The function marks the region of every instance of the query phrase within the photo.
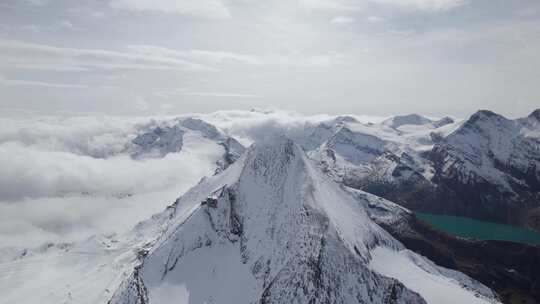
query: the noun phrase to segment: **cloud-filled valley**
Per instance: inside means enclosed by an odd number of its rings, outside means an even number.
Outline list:
[[[117,118],[103,118],[83,117],[68,119],[48,117],[41,120],[23,119],[1,119],[3,127],[0,137],[0,213],[2,245],[34,245],[39,242],[78,239],[97,233],[109,233],[123,231],[173,202],[181,193],[215,170],[215,162],[222,156],[222,147],[196,137],[185,137],[182,153],[170,153],[161,158],[152,158],[136,160],[124,152],[125,146],[136,134],[136,121]],[[149,119],[145,122],[151,125],[153,121]]]

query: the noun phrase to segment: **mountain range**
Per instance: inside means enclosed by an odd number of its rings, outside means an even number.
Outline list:
[[[49,243],[31,248],[3,248],[0,263],[0,303],[101,303],[120,304],[179,303],[505,303],[511,301],[502,294],[510,290],[539,300],[540,251],[532,246],[458,239],[439,232],[417,219],[412,211],[425,211],[502,222],[540,230],[540,109],[523,118],[509,119],[489,111],[480,111],[464,120],[450,118],[432,119],[415,114],[393,117],[377,122],[362,122],[354,116],[340,116],[300,123],[294,128],[271,128],[247,137],[216,121],[221,114],[187,116],[146,125],[137,131],[119,152],[141,161],[181,152],[185,136],[201,137],[223,147],[223,157],[215,163],[215,174],[203,179],[163,211],[140,223],[127,233],[95,236],[81,242],[67,243]]]

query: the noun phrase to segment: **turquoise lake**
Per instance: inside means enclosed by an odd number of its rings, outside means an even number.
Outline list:
[[[433,226],[452,235],[465,238],[472,238],[482,240],[502,240],[535,245],[540,245],[540,233],[522,228],[513,226],[488,222],[461,217],[423,213],[416,213],[416,216],[422,220],[428,222]]]

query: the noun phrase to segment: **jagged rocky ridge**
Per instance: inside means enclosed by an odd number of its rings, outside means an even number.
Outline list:
[[[537,110],[527,117],[519,119],[511,120],[489,111],[480,111],[473,115],[457,130],[435,145],[428,157],[434,163],[435,173],[432,181],[438,185],[436,196],[444,206],[446,213],[462,215],[528,226],[539,229],[538,223],[533,223],[527,216],[528,211],[540,207],[540,122]]]
[[[224,282],[239,278],[244,281],[225,286],[217,293],[232,290],[239,285],[250,286],[253,298],[262,299],[263,288],[270,280],[257,279],[255,284],[251,283],[251,274],[255,266],[251,255],[241,254],[238,262],[239,252],[249,247],[241,240],[246,228],[258,225],[244,225],[241,209],[232,207],[239,197],[238,184],[248,158],[240,158],[236,167],[203,182],[164,212],[139,225],[127,236],[95,237],[81,244],[50,244],[34,250],[7,253],[8,257],[1,260],[11,262],[0,265],[0,273],[10,273],[9,285],[5,276],[0,275],[2,298],[0,303],[34,303],[38,300],[47,303],[104,303],[113,297],[111,301],[133,301],[138,304],[152,301],[151,291],[157,287],[157,295],[183,297],[188,287],[203,286],[197,291],[190,288],[190,300],[197,302],[196,294],[202,294]],[[447,139],[467,124],[450,122],[389,126],[384,124],[362,124],[351,117],[339,117],[331,121],[305,128],[305,133],[295,134],[295,139],[322,170],[336,181],[360,189],[364,189],[408,206],[418,202],[420,207],[428,204],[439,186],[435,182],[436,168],[431,158],[434,147],[448,145]],[[500,267],[512,268],[512,263],[504,263],[492,269],[475,267],[484,277],[476,276],[469,266],[451,259],[460,257],[431,252],[438,241],[426,238],[433,238],[433,234],[420,233],[412,214],[403,208],[364,192],[347,189],[372,219],[409,247],[431,258],[439,264],[462,271],[488,284],[494,280],[514,276],[515,281],[524,283],[525,289],[539,285],[534,274],[524,274],[533,281],[522,281],[522,268],[518,267],[515,275]],[[161,273],[167,272],[165,277],[174,279],[158,285],[145,284],[152,254],[162,247],[159,252],[177,253],[183,247],[179,259],[161,263]],[[178,131],[195,132],[209,139],[214,138],[219,142],[230,139],[215,128],[197,119],[190,119],[185,127],[176,120],[177,128],[172,134],[186,134]],[[196,276],[194,284],[184,287],[176,282],[192,278],[177,276],[179,267],[191,264],[198,266],[182,273],[234,273],[236,277],[218,276],[213,281],[203,276]],[[205,229],[204,238],[196,228],[189,228],[200,237],[185,238],[190,245],[162,245],[187,233],[184,225],[192,217]],[[537,138],[539,110],[518,122],[527,127],[518,131],[527,138]],[[489,244],[455,245],[456,240],[445,236],[440,243],[446,243],[450,252],[456,248],[466,248],[488,254]],[[406,252],[398,242],[387,236],[381,239],[391,242],[373,242],[386,245],[367,249],[369,257],[379,252],[377,248],[393,248],[392,252]],[[68,270],[69,276],[59,270],[57,275],[48,278],[49,286],[40,281],[40,270],[52,266]],[[458,275],[457,282],[469,286],[489,299],[494,295],[486,288]],[[420,263],[428,273],[454,277],[436,266]],[[513,248],[490,256],[497,260],[500,256],[517,261],[517,256],[507,255],[511,250],[523,251]],[[238,158],[243,147],[234,140],[230,145],[236,147],[229,164]],[[164,145],[166,153],[175,153],[177,138],[170,136],[172,145]],[[416,298],[410,288],[403,288],[396,282],[397,292]],[[539,263],[532,258],[527,261],[530,269],[537,269]],[[317,239],[309,234],[311,250],[323,247],[314,245]],[[207,301],[220,303],[220,293]],[[368,257],[361,266],[371,271]],[[316,221],[300,221],[308,228]],[[415,247],[419,233],[423,244]],[[229,208],[222,209],[224,200],[229,202]],[[313,271],[304,276],[313,280]],[[229,269],[220,268],[223,264],[232,265]],[[298,266],[297,270],[306,270],[308,266]],[[321,234],[322,228],[318,227],[314,231]],[[153,265],[159,266],[157,255]],[[201,253],[201,259],[192,258]],[[359,255],[353,246],[354,255]],[[165,271],[166,265],[173,268]],[[471,141],[473,148],[477,141]],[[135,290],[138,296],[131,296]],[[461,157],[457,152],[453,157]]]
[[[213,141],[224,148],[223,160],[219,162],[218,167],[221,171],[234,162],[245,150],[244,146],[235,139],[224,134],[214,126],[196,118],[187,117],[172,121],[173,122],[166,121],[154,126],[145,126],[127,145],[126,150],[132,157],[137,159],[153,157],[163,157],[170,153],[177,153],[182,150],[184,137],[187,133],[193,132],[202,137]]]
[[[327,135],[319,138],[319,144],[303,145],[311,157],[319,162],[321,167],[338,181],[346,185],[378,195],[414,210],[465,216],[540,229],[540,127],[538,110],[527,117],[512,120],[488,111],[479,111],[464,122],[455,122],[447,117],[435,122],[417,115],[411,115],[391,118],[379,124],[362,124],[358,122],[341,121],[314,127]]]
[[[271,143],[257,144],[233,165],[219,175],[206,179],[178,200],[172,208],[182,208],[190,211],[172,215],[165,231],[141,258],[140,263],[114,294],[110,303],[167,303],[170,299],[188,298],[190,303],[425,303],[423,296],[431,297],[429,302],[434,303],[432,294],[422,295],[409,289],[398,280],[383,276],[376,270],[381,254],[398,254],[427,278],[432,275],[444,282],[445,286],[454,293],[445,297],[456,296],[470,303],[498,302],[489,289],[461,274],[440,268],[407,250],[368,217],[363,205],[350,194],[322,175],[300,148],[290,140],[280,138]]]

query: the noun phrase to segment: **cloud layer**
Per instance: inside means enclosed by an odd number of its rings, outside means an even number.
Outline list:
[[[224,3],[220,0],[114,0],[110,2],[111,7],[139,11],[158,11],[166,13],[170,13],[184,15],[192,15],[198,17],[224,19],[230,18],[231,17],[228,9]]]
[[[0,125],[5,126],[0,133],[0,226],[0,246],[36,246],[45,241],[69,241],[76,240],[98,233],[109,233],[125,231],[136,223],[159,211],[203,177],[212,174],[215,169],[215,164],[223,152],[222,148],[214,143],[196,136],[186,136],[182,153],[171,153],[162,158],[141,160],[134,160],[122,152],[126,141],[130,140],[141,126],[153,123],[150,119],[136,120],[87,116],[64,119],[56,117],[34,117],[30,119],[0,119]]]
[[[272,106],[311,114],[344,112],[384,116],[397,113],[414,112],[436,116],[449,115],[466,116],[481,108],[488,108],[511,117],[523,116],[533,110],[540,91],[536,81],[540,63],[536,54],[540,52],[540,4],[534,0],[513,1],[423,0],[283,0],[260,1],[186,0],[109,0],[80,3],[66,0],[44,1],[4,0],[0,13],[0,108],[45,111],[99,112],[120,115],[139,115],[199,112]]]

